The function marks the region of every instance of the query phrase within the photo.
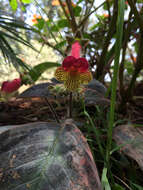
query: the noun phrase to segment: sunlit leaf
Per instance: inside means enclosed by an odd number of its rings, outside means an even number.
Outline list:
[[[33,68],[29,73],[33,81],[36,81],[42,74],[43,73],[48,69],[55,67],[61,66],[59,65],[61,64],[54,62],[45,62],[41,63],[37,65],[34,67]]]
[[[31,0],[21,0],[22,2],[27,4],[31,3]]]
[[[44,25],[45,22],[43,18],[37,18],[37,21],[38,23],[34,25],[40,30],[43,29]]]
[[[17,0],[11,0],[10,3],[10,5],[13,11],[16,11],[18,5]]]

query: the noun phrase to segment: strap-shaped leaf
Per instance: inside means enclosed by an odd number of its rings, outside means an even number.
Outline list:
[[[33,68],[29,73],[33,81],[36,81],[42,74],[43,73],[48,69],[55,67],[61,66],[59,65],[61,64],[54,62],[45,62],[41,63],[37,65],[34,67]]]

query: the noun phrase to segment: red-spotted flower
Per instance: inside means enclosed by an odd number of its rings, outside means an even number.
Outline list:
[[[16,79],[15,79],[11,81],[5,81],[2,83],[1,90],[2,93],[6,93],[7,94],[12,93],[16,91],[20,88],[21,84],[21,80],[22,79],[18,78]]]
[[[78,41],[76,41],[72,46],[71,52],[71,56],[67,56],[62,63],[62,66],[56,69],[55,76],[56,79],[62,82],[64,82],[64,84],[67,90],[72,91],[73,91],[77,90],[80,86],[80,85],[84,84],[88,84],[92,79],[92,75],[90,71],[89,70],[89,66],[88,61],[84,58],[80,57],[80,53],[81,47]]]

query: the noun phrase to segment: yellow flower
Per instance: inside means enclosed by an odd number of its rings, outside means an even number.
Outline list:
[[[89,66],[88,61],[84,58],[76,58],[73,56],[67,56],[64,60],[61,67],[57,68],[55,74],[55,78],[60,81],[63,82],[67,90],[72,91],[73,91],[77,90],[80,86],[80,85],[84,84],[88,84],[92,79],[92,75],[88,68],[89,68]]]

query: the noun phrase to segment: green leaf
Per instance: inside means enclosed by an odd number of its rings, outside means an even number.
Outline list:
[[[124,188],[118,184],[116,184],[111,188],[114,190],[125,190],[125,188]]]
[[[137,184],[133,183],[131,184],[138,190],[143,190],[143,187]]]
[[[31,0],[20,0],[23,2],[21,3],[26,3],[27,4],[31,3]]]
[[[114,64],[113,75],[111,91],[111,98],[110,113],[108,123],[108,129],[107,133],[108,139],[107,139],[106,156],[106,160],[109,165],[110,157],[110,153],[112,145],[112,136],[114,123],[115,115],[116,96],[117,84],[117,83],[119,67],[120,52],[122,47],[123,32],[124,16],[125,4],[125,0],[121,0],[119,1],[118,2],[118,14],[116,26],[116,34],[115,55]]]
[[[85,0],[80,0],[76,3],[79,4]]]
[[[82,8],[79,6],[77,6],[73,8],[74,16],[79,17],[77,16],[81,16],[80,15]]]
[[[55,25],[51,27],[51,31],[54,32],[58,32],[59,30],[59,29],[57,25]]]
[[[29,73],[33,81],[39,80],[38,79],[42,74],[43,73],[48,69],[55,67],[61,66],[59,65],[61,64],[54,62],[45,62],[41,63],[32,68],[32,69]]]
[[[61,42],[57,44],[56,44],[55,48],[59,49],[60,48],[61,48],[65,45],[67,41],[65,40]]]
[[[59,28],[69,27],[70,26],[68,21],[66,20],[68,19],[63,19],[59,20],[57,25],[58,25]]]
[[[137,3],[143,3],[143,0],[137,0]]]
[[[17,0],[11,0],[10,3],[10,5],[13,11],[16,11],[18,5]]]
[[[38,23],[34,25],[40,30],[42,30],[44,26],[45,21],[44,20],[43,18],[37,18],[37,21]]]
[[[21,10],[24,12],[26,12],[26,8],[23,6],[21,6]]]
[[[107,168],[104,167],[103,169],[101,183],[102,183],[103,189],[107,190],[111,190],[111,189],[107,176]]]
[[[128,61],[125,61],[125,68],[126,68],[129,75],[133,74],[134,68],[133,63]]]

